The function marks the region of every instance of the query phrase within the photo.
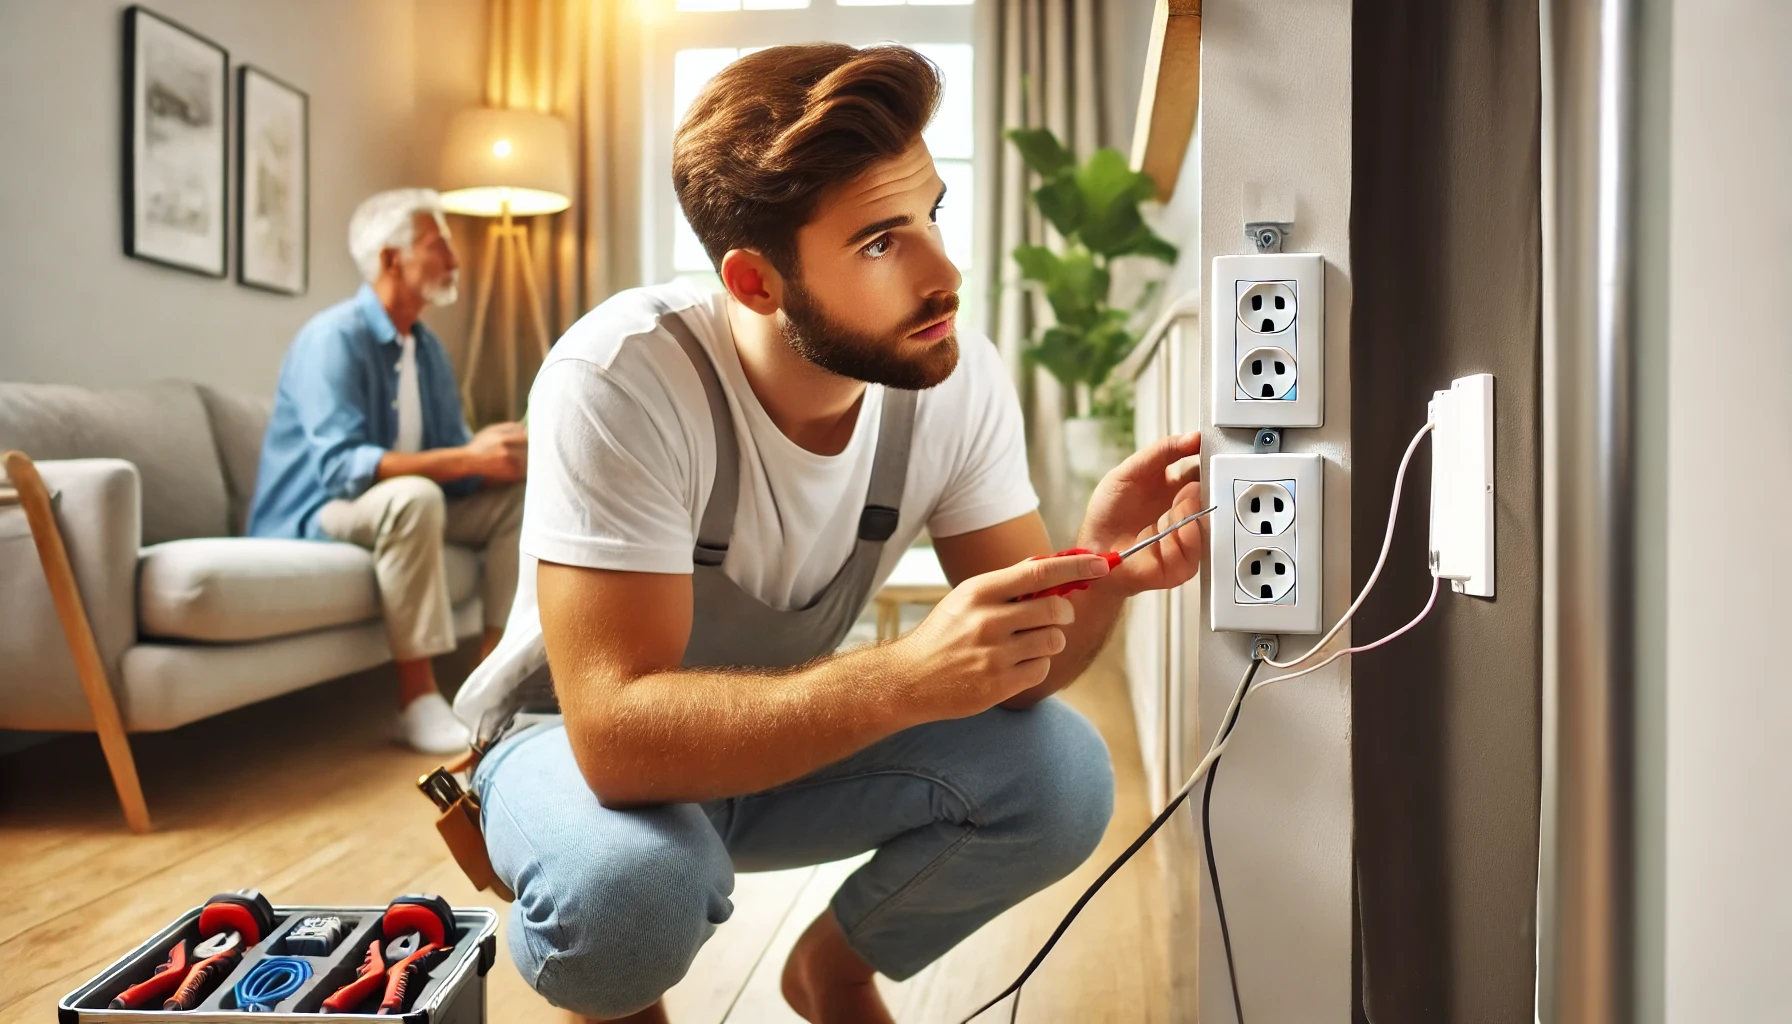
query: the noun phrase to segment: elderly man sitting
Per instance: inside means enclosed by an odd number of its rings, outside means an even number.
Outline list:
[[[484,548],[485,655],[496,645],[516,588],[527,434],[518,423],[494,424],[473,435],[466,424],[449,360],[441,344],[417,318],[426,305],[449,305],[457,296],[458,264],[438,195],[429,189],[383,192],[363,202],[349,222],[349,248],[367,283],[352,297],[316,315],[297,334],[282,364],[272,417],[265,438],[248,532],[255,536],[339,540],[371,548],[388,636],[400,679],[398,738],[420,751],[446,754],[465,747],[468,734],[437,689],[430,658],[455,649],[451,604],[443,557],[443,541]]]

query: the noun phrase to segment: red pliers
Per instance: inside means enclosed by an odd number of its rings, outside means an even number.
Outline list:
[[[273,911],[265,897],[251,889],[214,895],[202,909],[197,924],[199,934],[206,937],[188,953],[186,938],[179,941],[149,979],[125,989],[109,1003],[109,1009],[141,1009],[190,1010],[236,966],[246,948],[271,931],[274,923]]]
[[[189,1010],[220,980],[232,969],[241,957],[244,948],[241,933],[234,931],[216,933],[195,947],[190,962],[185,939],[179,941],[171,951],[168,958],[149,979],[126,989],[111,1001],[110,1009],[150,1009]]]
[[[382,937],[371,940],[356,978],[321,1001],[321,1013],[351,1013],[359,1010],[384,988],[376,1013],[382,1015],[402,1015],[422,984],[421,979],[451,953],[454,947],[446,944],[454,928],[453,911],[439,896],[402,896],[389,905],[382,918]]]
[[[418,932],[409,932],[385,944],[384,951],[380,939],[372,939],[355,980],[334,992],[321,1003],[320,1013],[352,1013],[366,1003],[383,987],[384,991],[376,1012],[381,1015],[403,1014],[420,978],[444,959],[454,948],[426,942]]]
[[[1215,505],[1186,517],[1160,532],[1120,552],[1108,552],[1099,556],[1106,560],[1110,570],[1117,566],[1126,558],[1139,551],[1156,543],[1182,527],[1214,511],[1219,506]],[[1089,588],[1090,583],[1087,579],[1063,584],[1041,591],[1023,595],[1015,600],[1028,600],[1049,596],[1060,596]],[[1075,555],[1097,555],[1094,551],[1078,547],[1064,550],[1051,555],[1033,556],[1032,560],[1037,560]]]

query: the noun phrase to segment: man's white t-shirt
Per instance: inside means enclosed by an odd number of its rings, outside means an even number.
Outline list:
[[[422,405],[415,349],[416,343],[414,333],[407,333],[401,338],[402,350],[398,371],[397,404],[397,433],[393,450],[398,452],[413,453],[421,451],[423,442]]]
[[[520,679],[542,662],[535,580],[537,560],[604,569],[681,574],[693,572],[692,550],[715,474],[715,437],[703,385],[684,350],[658,323],[659,303],[679,313],[716,364],[741,446],[740,499],[723,571],[749,594],[778,609],[803,607],[826,585],[851,554],[868,486],[884,398],[882,385],[868,384],[851,440],[839,455],[818,455],[796,445],[774,424],[745,379],[725,312],[725,295],[676,282],[619,293],[586,315],[554,346],[533,384],[529,405],[530,440],[518,590],[503,640],[465,687],[472,698],[492,675]],[[945,381],[919,395],[898,526],[884,547],[876,579],[880,584],[924,527],[934,536],[954,536],[999,524],[1037,509],[1038,498],[1030,482],[1020,407],[1006,365],[986,336],[960,329],[960,363]]]

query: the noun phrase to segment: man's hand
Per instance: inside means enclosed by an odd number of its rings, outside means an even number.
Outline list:
[[[488,425],[476,433],[464,450],[469,464],[468,475],[483,476],[489,483],[502,484],[514,483],[525,478],[527,463],[527,432],[525,427],[518,423],[505,422]]]
[[[1103,478],[1091,496],[1077,545],[1097,552],[1120,551],[1159,532],[1175,522],[1206,507],[1203,503],[1198,460],[1176,470],[1173,465],[1200,452],[1199,433],[1164,437],[1126,459]],[[1205,519],[1184,526],[1158,543],[1131,556],[1113,571],[1113,583],[1128,594],[1173,588],[1194,578],[1206,547]]]
[[[965,580],[931,610],[919,627],[890,644],[891,653],[907,668],[896,675],[912,681],[913,696],[929,720],[973,716],[1042,683],[1050,672],[1051,658],[1066,649],[1064,629],[1076,617],[1071,600],[1056,596],[1016,602],[1019,597],[1063,584],[1108,575],[1107,563],[1097,556],[1069,556],[1027,561]]]

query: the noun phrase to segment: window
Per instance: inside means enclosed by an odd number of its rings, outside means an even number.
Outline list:
[[[982,112],[973,88],[976,62],[973,0],[648,0],[658,8],[650,24],[645,96],[649,105],[648,176],[644,192],[646,240],[643,264],[651,281],[683,276],[719,288],[719,282],[704,250],[684,218],[670,184],[671,138],[687,107],[710,78],[737,57],[771,45],[825,39],[861,45],[892,41],[911,46],[938,64],[946,86],[939,111],[924,136],[948,193],[938,219],[948,254],[964,275],[961,315],[969,324],[982,326],[980,288],[972,287],[973,269],[986,259],[978,250],[972,215],[975,205],[973,164]]]

